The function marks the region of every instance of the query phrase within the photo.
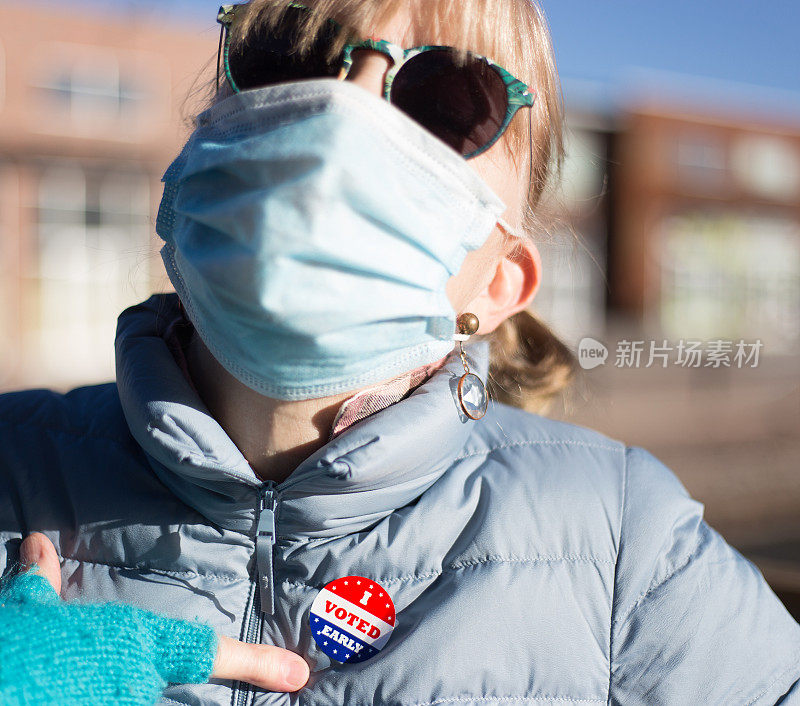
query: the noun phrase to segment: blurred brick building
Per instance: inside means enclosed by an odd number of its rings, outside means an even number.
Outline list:
[[[564,187],[558,202],[566,225],[542,239],[541,248],[547,260],[543,287],[533,306],[573,345],[584,335],[615,335],[618,330],[668,338],[761,338],[766,355],[793,354],[800,345],[800,115],[794,121],[749,117],[745,95],[739,108],[716,108],[710,95],[706,103],[683,108],[667,99],[659,103],[627,101],[623,107],[568,105],[569,121]]]
[[[161,195],[160,177],[181,143],[186,99],[203,68],[216,56],[216,34],[195,28],[162,27],[135,14],[114,18],[94,12],[6,3],[0,6],[0,332],[0,389],[28,386],[67,386],[81,382],[107,379],[113,375],[113,340],[117,315],[123,308],[146,297],[154,287],[163,288],[152,218]]]
[[[755,120],[717,112],[709,105],[705,112],[680,110],[671,105],[642,106],[626,116],[618,131],[613,160],[617,166],[614,184],[614,223],[609,270],[611,308],[639,316],[649,332],[670,337],[756,337],[762,340],[765,352],[786,354],[800,345],[800,116],[792,125]]]

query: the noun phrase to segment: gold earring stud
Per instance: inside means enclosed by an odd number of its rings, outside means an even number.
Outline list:
[[[480,325],[478,317],[475,314],[467,312],[460,315],[457,320],[457,325],[459,333],[469,336],[476,333]]]
[[[453,337],[458,343],[461,360],[465,371],[458,383],[458,397],[461,408],[467,417],[474,420],[479,420],[485,415],[488,405],[488,398],[484,383],[477,374],[471,373],[463,347],[463,343],[479,330],[480,324],[478,317],[473,313],[467,312],[460,315],[457,319],[457,332]]]

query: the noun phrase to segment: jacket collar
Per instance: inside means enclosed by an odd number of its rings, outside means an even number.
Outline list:
[[[411,395],[352,425],[302,462],[286,480],[276,486],[278,493],[277,522],[280,536],[329,537],[360,531],[414,500],[438,480],[464,448],[477,423],[461,413],[455,389],[463,369],[456,348],[441,367]],[[181,316],[176,293],[152,295],[148,300],[121,312],[115,345],[117,381],[122,408],[131,431],[160,480],[183,501],[220,527],[250,533],[257,511],[259,491],[266,487],[180,371],[163,337],[171,324]],[[488,367],[488,342],[482,341],[465,345],[471,368],[485,381]]]

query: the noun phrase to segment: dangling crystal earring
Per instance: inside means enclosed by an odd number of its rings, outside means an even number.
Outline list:
[[[470,371],[462,344],[478,331],[479,325],[478,317],[472,313],[462,313],[457,320],[457,332],[452,337],[458,342],[461,360],[464,367],[465,373],[458,381],[458,394],[459,402],[463,411],[470,419],[477,420],[481,419],[487,411],[488,399],[483,381],[476,375]]]

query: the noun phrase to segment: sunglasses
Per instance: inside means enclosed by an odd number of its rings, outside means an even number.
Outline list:
[[[242,42],[232,44],[232,27],[245,4],[221,6],[217,20],[225,31],[224,43],[220,37],[220,51],[227,80],[234,92],[259,88],[277,83],[325,77],[346,78],[352,66],[354,52],[363,49],[380,52],[391,59],[392,65],[384,79],[383,97],[467,159],[474,157],[489,149],[503,134],[519,109],[533,106],[536,94],[533,89],[485,56],[447,46],[421,46],[406,49],[381,39],[369,38],[345,44],[340,54],[330,61],[329,48],[343,28],[336,21],[328,18],[309,51],[301,56],[293,49],[309,8],[290,1],[276,27],[257,29]],[[220,58],[218,55],[217,78],[219,83]]]

